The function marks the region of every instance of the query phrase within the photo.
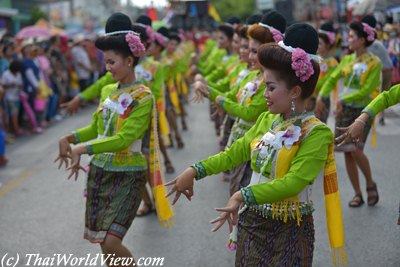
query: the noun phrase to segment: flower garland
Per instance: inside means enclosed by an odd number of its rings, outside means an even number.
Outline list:
[[[298,142],[301,135],[301,127],[294,125],[290,125],[284,130],[279,131],[275,134],[270,131],[265,134],[261,139],[259,143],[256,145],[256,149],[260,149],[259,155],[262,165],[262,170],[259,172],[262,173],[275,152],[279,150],[283,147],[290,150],[295,143]]]

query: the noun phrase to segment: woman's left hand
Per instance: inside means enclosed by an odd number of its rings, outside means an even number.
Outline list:
[[[80,155],[86,153],[86,147],[84,146],[78,146],[74,148],[73,148],[71,152],[71,164],[69,168],[66,170],[70,170],[70,174],[68,177],[69,180],[73,175],[76,182],[77,179],[79,174],[79,170],[81,170],[85,172],[85,170],[80,164]]]
[[[227,221],[228,221],[230,233],[233,229],[233,226],[237,224],[238,218],[239,217],[238,212],[240,206],[243,202],[243,198],[241,193],[242,192],[238,191],[232,195],[227,204],[224,208],[216,208],[217,212],[218,211],[223,213],[221,215],[210,222],[212,224],[216,224],[216,225],[212,230],[212,232],[215,232],[220,229],[223,224]]]

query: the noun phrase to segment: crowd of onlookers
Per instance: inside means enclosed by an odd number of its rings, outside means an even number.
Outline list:
[[[1,38],[0,45],[0,167],[6,165],[8,160],[5,155],[5,145],[14,143],[17,137],[43,133],[48,125],[54,122],[62,120],[65,114],[59,105],[66,102],[71,98],[86,88],[104,72],[101,53],[96,49],[92,41],[79,34],[70,40],[65,36],[53,36],[46,39],[38,37],[19,40],[7,34]]]

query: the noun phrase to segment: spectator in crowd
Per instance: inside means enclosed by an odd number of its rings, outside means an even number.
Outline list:
[[[22,64],[20,60],[14,60],[10,65],[9,69],[5,71],[2,75],[1,79],[4,90],[4,101],[6,110],[7,118],[10,123],[8,124],[11,126],[9,130],[17,136],[21,135],[22,131],[19,126],[18,117],[20,106],[19,95],[23,87],[23,83],[21,74],[22,68]]]
[[[92,68],[89,56],[83,45],[84,35],[78,34],[73,41],[74,45],[71,50],[72,63],[75,71],[76,71],[78,77],[80,92],[87,88],[90,84],[90,80]]]

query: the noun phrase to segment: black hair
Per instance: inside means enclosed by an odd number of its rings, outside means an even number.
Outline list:
[[[181,41],[181,38],[179,36],[176,32],[170,32],[169,37],[170,40],[174,40],[178,42],[178,45]]]
[[[52,36],[51,36],[49,40],[50,44],[54,44],[57,40],[60,40],[60,37],[58,35],[54,35]]]
[[[368,15],[364,16],[361,20],[362,23],[366,23],[373,28],[376,28],[377,22],[376,18],[372,15]]]
[[[136,23],[139,23],[150,26],[150,27],[152,26],[152,22],[151,18],[146,15],[141,15],[136,19]]]
[[[218,26],[218,31],[220,31],[230,40],[232,40],[234,33],[234,28],[232,26],[224,24],[222,24]]]
[[[257,14],[254,14],[247,18],[246,22],[248,25],[252,25],[260,22],[263,16],[263,15],[259,13],[255,13]]]
[[[241,37],[239,38],[243,38],[248,40],[249,39],[248,32],[249,27],[248,26],[244,26],[240,28],[239,31],[238,35]]]
[[[12,73],[14,73],[21,72],[22,70],[22,61],[21,61],[17,59],[18,60],[13,60],[10,64],[9,68]]]
[[[139,58],[134,56],[131,51],[125,39],[125,34],[117,34],[119,35],[102,36],[98,38],[95,42],[95,47],[102,51],[114,51],[115,53],[120,55],[125,58],[131,56],[134,60],[133,66],[136,66],[139,60]]]
[[[292,54],[284,49],[278,45],[273,43],[268,43],[260,46],[258,50],[258,59],[261,65],[267,69],[274,71],[278,75],[279,79],[285,82],[288,88],[291,88],[295,86],[301,86],[301,98],[304,100],[311,96],[313,93],[319,77],[320,69],[319,64],[312,59],[311,62],[313,66],[314,72],[307,80],[303,82],[296,76],[295,71],[291,68],[292,60]]]
[[[355,21],[354,21],[350,23],[349,28],[354,31],[355,34],[360,38],[364,38],[365,40],[365,46],[368,47],[375,41],[368,41],[368,34],[363,30],[364,26],[361,22]],[[375,36],[373,37],[376,37],[376,33],[375,31]]]

